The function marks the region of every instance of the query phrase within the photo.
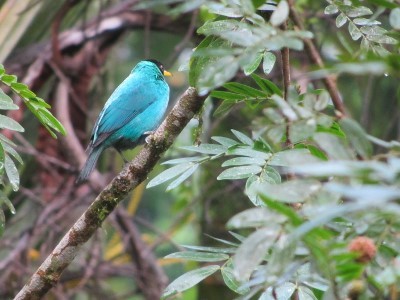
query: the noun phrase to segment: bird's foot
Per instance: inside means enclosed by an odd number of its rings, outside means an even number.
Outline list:
[[[154,132],[156,131],[145,131],[143,135],[147,136],[145,137],[145,141],[147,144],[151,143],[152,138],[152,134],[156,133]]]
[[[117,149],[116,149],[118,153],[119,153],[122,158],[124,162],[124,164],[127,164],[129,161],[126,159],[121,150]]]

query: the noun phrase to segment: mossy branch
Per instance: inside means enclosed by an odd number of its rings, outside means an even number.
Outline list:
[[[195,114],[200,111],[206,97],[200,97],[195,88],[189,87],[181,97],[175,106],[158,129],[151,137],[149,141],[132,161],[126,165],[119,175],[114,178],[111,182],[97,197],[94,201],[70,229],[55,248],[16,296],[15,299],[39,299],[49,291],[58,281],[62,273],[74,259],[82,245],[89,239],[102,224],[106,218],[126,196],[131,191],[147,178],[149,173],[157,163],[162,155],[172,144],[175,139]]]

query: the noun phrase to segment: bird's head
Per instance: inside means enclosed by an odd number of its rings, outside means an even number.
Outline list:
[[[160,73],[165,76],[172,76],[172,74],[166,70],[165,70],[163,65],[159,61],[152,59],[148,59],[150,60],[145,60],[141,61],[136,65],[132,71],[133,72],[141,72],[145,71],[152,72]]]

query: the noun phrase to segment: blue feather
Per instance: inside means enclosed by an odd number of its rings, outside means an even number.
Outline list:
[[[94,168],[100,155],[106,148],[113,147],[120,151],[134,147],[142,142],[145,131],[146,132],[155,130],[161,122],[168,106],[169,96],[169,87],[165,80],[164,75],[169,75],[170,73],[164,70],[162,65],[158,62],[153,60],[142,61],[137,64],[129,75],[115,90],[105,104],[94,126],[87,151],[89,156],[77,180],[77,183],[86,180]]]

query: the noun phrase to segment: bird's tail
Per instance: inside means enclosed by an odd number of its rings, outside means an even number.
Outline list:
[[[76,181],[76,185],[86,180],[89,176],[95,167],[98,159],[103,149],[100,147],[96,147],[92,149],[91,149],[89,153],[89,155]]]

